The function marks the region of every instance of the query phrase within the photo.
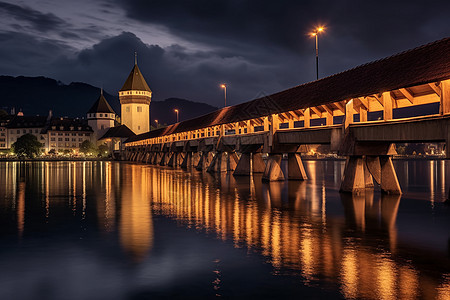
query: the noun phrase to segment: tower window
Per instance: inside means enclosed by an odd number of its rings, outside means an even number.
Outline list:
[[[140,126],[138,126],[138,130],[140,130]]]
[[[126,107],[126,112],[130,112],[130,107]]]
[[[137,107],[137,112],[142,112],[142,107],[140,106]]]
[[[100,114],[100,117],[103,117],[103,114]]]

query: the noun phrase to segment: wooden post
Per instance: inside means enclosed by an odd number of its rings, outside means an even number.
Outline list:
[[[311,112],[310,108],[306,108],[304,111],[304,127],[306,128],[310,128],[310,124]]]
[[[247,120],[249,121],[246,121],[247,125],[247,133],[252,133],[254,132],[254,128],[251,123],[251,120]]]
[[[440,103],[441,109],[440,107],[441,114],[445,115],[450,113],[450,80],[446,80],[441,82],[441,92]]]
[[[333,118],[333,114],[331,113],[326,111],[325,113],[326,115],[326,124],[327,126],[335,124],[334,123]]]
[[[354,102],[353,99],[346,103],[345,110],[345,114],[344,127],[346,130],[349,126],[349,125],[353,123],[354,106]]]
[[[271,146],[273,145],[273,141],[274,135],[279,128],[279,123],[280,123],[279,119],[278,114],[275,114],[271,115],[270,120],[271,125],[270,127],[269,142],[269,146]]]
[[[393,118],[393,103],[392,98],[390,92],[384,92],[382,95],[382,100],[384,108],[383,111],[383,116],[385,121],[394,119]]]
[[[269,131],[269,121],[267,116],[265,117],[263,117],[264,123],[264,131]]]
[[[363,107],[361,107],[360,110],[360,122],[367,122],[367,113],[368,113],[366,109]]]
[[[291,116],[291,118],[289,118],[288,123],[288,128],[292,128],[290,129],[294,128],[294,120]]]
[[[237,122],[235,123],[234,124],[235,133],[236,135],[240,134],[239,129],[240,129],[239,124],[239,122]]]

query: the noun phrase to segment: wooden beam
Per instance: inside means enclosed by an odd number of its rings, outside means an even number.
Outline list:
[[[411,104],[414,104],[414,96],[405,88],[401,88],[400,87],[399,92],[409,100]]]
[[[375,94],[374,95],[366,96],[369,97],[376,99],[383,107],[383,102],[380,96]]]
[[[441,92],[440,83],[430,83],[428,84],[431,89],[433,89],[434,92],[440,97],[441,97]]]
[[[325,105],[321,105],[321,106],[328,114],[333,115],[333,111],[327,104]]]
[[[359,103],[360,103],[361,107],[362,105],[366,111],[367,110],[369,109],[369,103],[368,99],[367,99],[363,97],[358,97],[360,98],[357,98]]]
[[[297,115],[292,111],[289,111],[285,113],[285,114],[291,118],[288,120],[294,119],[292,120],[297,119],[298,121],[299,116]]]
[[[311,107],[311,110],[319,116],[319,118],[322,118],[322,112],[316,107]]]
[[[343,113],[345,114],[345,109],[344,105],[346,105],[341,103],[341,102],[334,102],[333,104]]]

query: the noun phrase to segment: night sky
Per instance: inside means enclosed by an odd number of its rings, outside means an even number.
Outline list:
[[[121,0],[48,0],[18,1],[0,1],[0,75],[47,76],[67,83],[78,81],[104,87],[107,92],[116,95],[134,64],[134,51],[138,51],[138,64],[154,93],[153,100],[176,97],[205,102],[217,106],[223,104],[223,92],[218,85],[222,82],[228,83],[228,104],[235,104],[301,84],[315,79],[315,40],[308,35],[316,25],[326,26],[326,32],[319,37],[320,60],[320,77],[326,76],[436,40],[450,36],[450,1],[265,1],[223,1],[203,0],[197,1],[175,0],[171,1]]]

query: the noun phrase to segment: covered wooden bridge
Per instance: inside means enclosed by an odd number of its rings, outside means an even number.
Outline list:
[[[327,144],[340,155],[348,157],[340,190],[347,192],[357,192],[372,187],[374,181],[381,185],[382,192],[400,194],[401,190],[390,158],[395,152],[394,142],[445,142],[447,146],[450,141],[450,37],[441,40],[342,72],[316,81],[297,86],[281,92],[237,105],[227,107],[197,118],[178,123],[133,137],[125,142],[127,160],[177,167],[193,167],[211,172],[231,172],[235,175],[248,175],[259,172],[263,174],[263,180],[307,179],[300,155],[304,144]],[[284,172],[280,166],[283,154],[288,154],[288,170]],[[435,107],[436,112],[423,116],[423,110]],[[263,162],[262,153],[268,153],[268,160]]]

